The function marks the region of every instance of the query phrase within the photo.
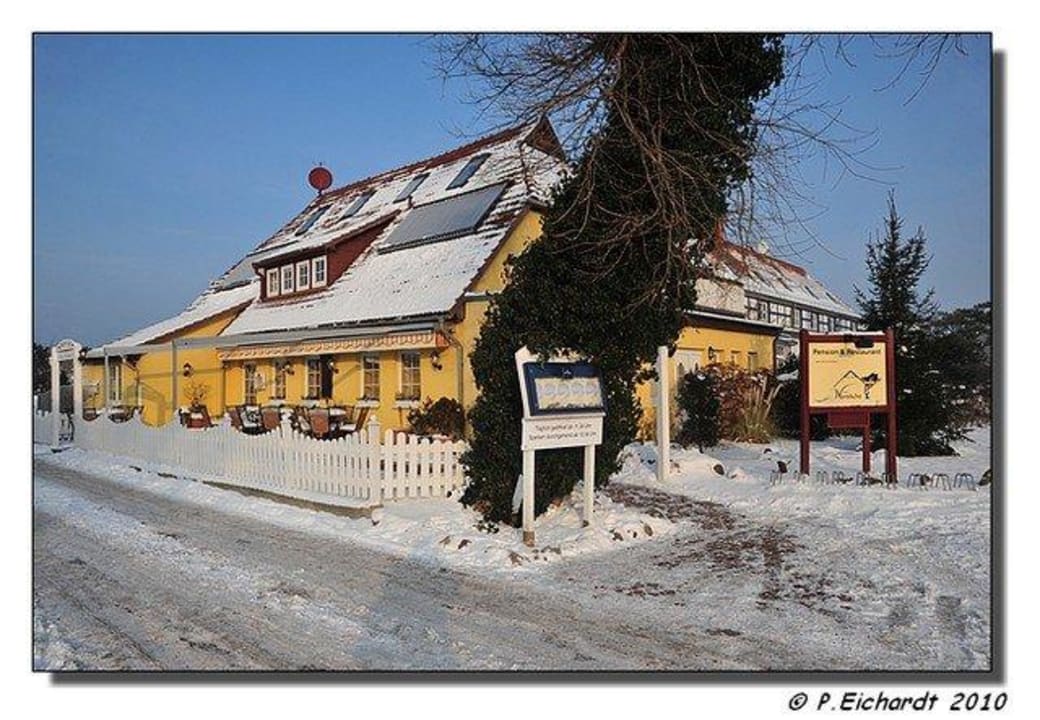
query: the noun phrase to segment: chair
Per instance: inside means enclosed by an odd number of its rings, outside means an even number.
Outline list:
[[[308,411],[307,416],[311,429],[312,435],[318,438],[323,438],[329,435],[331,428],[330,417],[328,409],[320,408],[315,408]]]
[[[228,406],[227,411],[231,424],[232,428],[240,432],[244,431],[244,429],[241,414],[238,406]]]
[[[265,431],[270,431],[279,428],[281,423],[281,411],[279,407],[275,406],[266,406],[261,408],[261,425]]]
[[[369,407],[365,406],[358,409],[355,414],[353,432],[359,432],[363,429],[370,411]]]

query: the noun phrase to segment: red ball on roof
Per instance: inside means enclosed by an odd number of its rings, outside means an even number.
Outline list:
[[[321,166],[317,166],[310,171],[308,175],[308,181],[311,186],[320,192],[324,191],[332,185],[333,179],[331,172],[326,168]]]

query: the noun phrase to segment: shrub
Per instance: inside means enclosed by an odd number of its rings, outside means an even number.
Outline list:
[[[776,393],[771,410],[771,417],[774,428],[780,436],[790,438],[800,438],[801,406],[801,391],[800,378],[796,377],[782,381],[778,384]],[[810,438],[815,441],[826,439],[830,434],[824,416],[816,415],[811,417],[810,428]]]
[[[680,412],[681,423],[677,437],[678,442],[685,447],[696,444],[700,451],[718,444],[721,427],[720,404],[715,374],[703,372],[692,372],[679,379],[679,385],[676,404]]]
[[[444,435],[449,437],[453,440],[461,439],[464,433],[464,412],[460,403],[452,398],[442,397],[435,401],[427,398],[420,407],[411,410],[408,415],[408,420],[411,432],[418,435]]]
[[[746,390],[744,403],[736,423],[736,431],[734,439],[757,443],[765,443],[771,440],[775,431],[771,417],[771,407],[779,388],[769,375],[759,373],[750,376],[753,382]]]

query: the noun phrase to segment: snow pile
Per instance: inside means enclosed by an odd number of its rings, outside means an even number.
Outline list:
[[[372,518],[351,519],[213,487],[181,477],[170,477],[134,467],[129,460],[94,452],[73,449],[47,457],[45,462],[97,475],[107,480],[192,505],[212,507],[293,529],[311,531],[340,539],[345,537],[395,554],[464,570],[519,572],[560,559],[583,554],[609,552],[650,538],[667,535],[674,528],[671,522],[616,503],[601,493],[597,494],[593,526],[584,528],[581,484],[560,504],[551,508],[536,520],[536,548],[523,546],[519,529],[506,526],[488,527],[477,513],[461,505],[456,498],[393,501],[374,511]]]

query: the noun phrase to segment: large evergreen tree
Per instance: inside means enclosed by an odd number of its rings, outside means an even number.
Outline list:
[[[542,236],[511,263],[507,288],[494,298],[470,361],[480,394],[471,412],[472,443],[464,459],[471,482],[462,500],[496,521],[510,520],[513,490],[521,469],[520,432],[522,411],[513,355],[523,345],[542,355],[565,349],[586,355],[600,368],[608,402],[603,444],[597,454],[597,482],[603,483],[616,468],[619,451],[634,438],[641,411],[634,394],[659,346],[674,343],[695,300],[693,271],[704,250],[698,239],[708,239],[727,208],[727,193],[748,177],[755,142],[754,105],[782,78],[783,50],[778,37],[755,35],[632,36],[591,37],[581,48],[591,62],[611,68],[614,79],[602,126],[590,139],[572,174],[559,188],[546,215]],[[551,500],[569,492],[581,474],[582,452],[580,448],[538,453],[535,513],[543,512]],[[682,164],[682,170],[663,177],[647,171],[660,165],[665,172]],[[632,140],[653,137],[651,144]]]
[[[868,290],[856,289],[856,297],[867,327],[872,330],[894,329],[895,339],[896,393],[898,416],[898,453],[905,456],[951,454],[950,442],[964,436],[963,426],[958,421],[956,405],[937,354],[932,329],[938,310],[931,290],[923,291],[919,286],[930,261],[923,229],[919,227],[914,235],[906,237],[896,205],[894,192],[889,192],[882,234],[867,244]],[[875,432],[877,443],[886,443],[883,426],[878,425]]]

